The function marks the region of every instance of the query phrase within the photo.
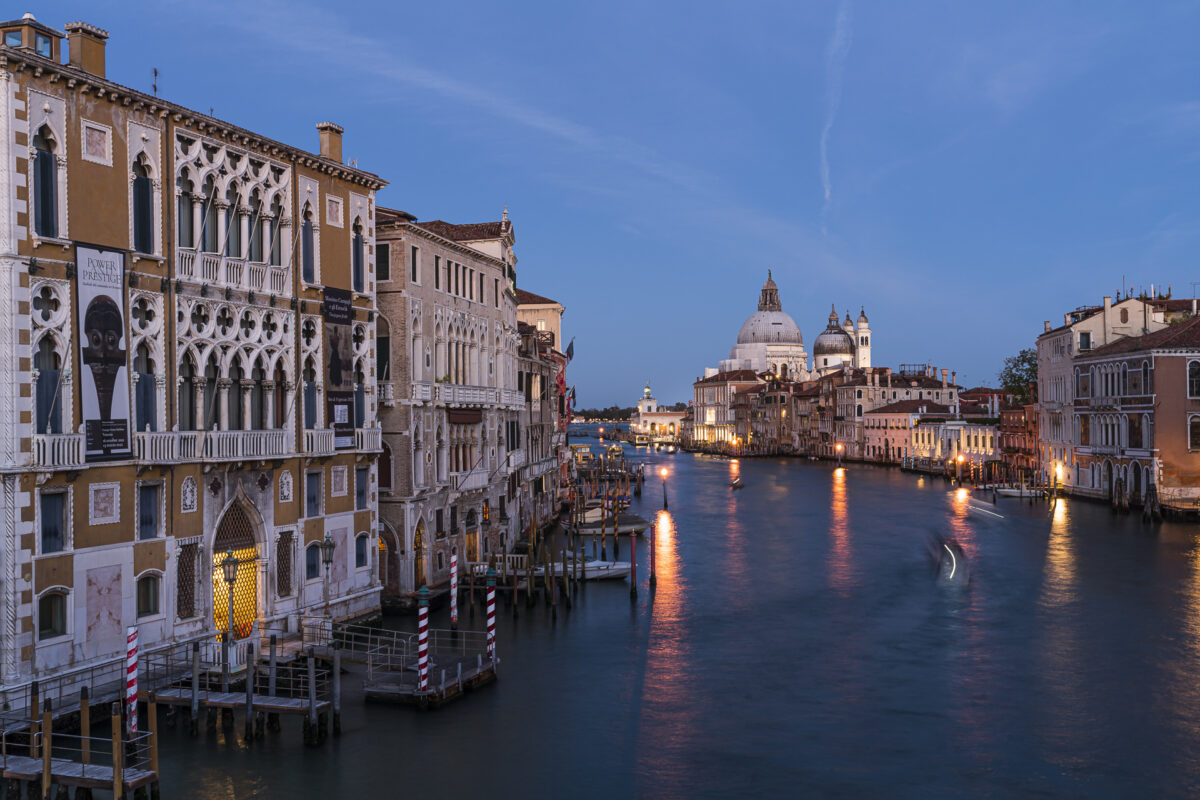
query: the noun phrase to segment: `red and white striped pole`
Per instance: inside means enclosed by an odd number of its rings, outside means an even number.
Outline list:
[[[487,617],[486,630],[487,652],[490,659],[495,660],[496,653],[495,638],[495,595],[496,573],[494,567],[488,567],[487,576],[486,609]]]
[[[452,630],[457,630],[458,622],[458,565],[457,548],[452,549],[450,560],[450,618]]]
[[[631,531],[630,536],[631,578],[631,587],[630,592],[631,600],[637,598],[637,563],[636,540],[637,534]]]
[[[138,668],[138,627],[128,627],[127,632],[126,690],[127,720],[127,726],[130,734],[137,734],[138,694],[137,678]]]
[[[418,593],[419,610],[418,627],[418,691],[423,692],[428,690],[428,674],[429,670],[428,651],[428,625],[429,603],[429,591],[426,586],[422,586]]]

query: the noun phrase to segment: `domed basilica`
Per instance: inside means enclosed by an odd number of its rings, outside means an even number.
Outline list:
[[[811,370],[800,329],[790,315],[782,311],[777,287],[768,270],[768,277],[762,289],[757,311],[748,318],[742,326],[728,359],[720,361],[719,372],[750,370],[758,373],[770,372],[781,378],[796,380],[807,380],[841,369],[845,365],[862,368],[870,366],[871,334],[865,312],[860,314],[855,324],[848,314],[839,326],[837,311],[831,310],[827,327],[817,337],[813,344],[813,361]]]

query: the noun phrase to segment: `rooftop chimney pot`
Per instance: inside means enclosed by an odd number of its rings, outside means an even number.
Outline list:
[[[316,124],[319,132],[319,151],[320,155],[342,164],[342,135],[345,129],[332,122],[327,121]]]
[[[105,77],[106,73],[105,53],[106,41],[109,36],[108,31],[81,21],[75,21],[64,26],[68,36],[69,64],[90,74],[100,77]]]

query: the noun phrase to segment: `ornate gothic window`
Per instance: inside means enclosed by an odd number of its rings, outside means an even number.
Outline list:
[[[53,238],[58,236],[58,208],[57,195],[58,181],[57,144],[49,126],[43,125],[33,137],[34,156],[33,171],[33,195],[35,231],[39,236]]]
[[[154,213],[153,184],[145,157],[141,156],[133,165],[132,207],[133,229],[133,249],[139,253],[151,254],[155,252],[153,227]]]

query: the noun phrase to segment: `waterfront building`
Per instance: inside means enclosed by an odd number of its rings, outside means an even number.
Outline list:
[[[676,440],[680,434],[685,411],[669,411],[660,409],[652,392],[648,381],[642,395],[632,416],[629,429],[631,433],[671,440]]]
[[[959,470],[955,465],[959,455],[963,457],[961,475],[963,479],[996,480],[1002,473],[1002,460],[999,456],[997,418],[990,416],[991,410],[987,406],[950,408],[944,411],[931,407],[916,420],[912,430],[912,456],[917,462],[940,468],[943,463],[954,474]]]
[[[832,307],[826,328],[815,340],[813,348],[813,373],[822,376],[847,368],[869,369],[871,365],[871,334],[865,310],[861,311],[856,324],[851,322],[848,310],[844,320],[839,327],[836,309]]]
[[[998,431],[1001,453],[1005,466],[1006,480],[1015,483],[1024,482],[1029,485],[1038,473],[1038,407],[1036,403],[1005,405],[1001,407]]]
[[[519,342],[518,355],[518,391],[523,392],[524,402],[519,411],[516,432],[525,452],[524,465],[509,477],[508,487],[510,502],[517,502],[518,536],[528,532],[531,526],[541,527],[551,523],[556,516],[563,500],[568,500],[570,455],[567,444],[566,386],[565,382],[566,356],[555,348],[548,331],[541,331],[523,323],[518,323]]]
[[[942,368],[939,382],[936,368],[926,364],[905,364],[897,374],[885,367],[854,368],[844,364],[840,370],[826,373],[818,379],[822,397],[819,429],[823,436],[818,455],[835,456],[838,443],[842,445],[842,458],[849,460],[861,460],[866,457],[864,415],[874,409],[902,400],[925,400],[953,405],[958,402],[953,372]]]
[[[379,279],[381,377],[384,386],[381,508],[381,556],[386,560],[388,596],[410,595],[424,585],[439,586],[449,581],[450,555],[456,549],[462,561],[482,559],[514,539],[518,515],[510,505],[517,500],[516,475],[527,459],[520,416],[525,404],[517,327],[515,232],[506,214],[499,222],[455,224],[439,220],[423,222],[404,212],[381,208],[377,235],[382,258]]]
[[[735,446],[736,435],[733,401],[736,394],[760,384],[764,380],[759,374],[749,369],[722,372],[709,368],[705,377],[697,379],[694,384],[694,420],[691,438],[692,446],[704,448]]]
[[[0,284],[6,313],[0,321],[0,505],[0,680],[6,685],[124,657],[126,627],[137,625],[143,650],[230,630],[236,638],[313,613],[346,619],[377,610],[375,489],[379,431],[375,425],[374,196],[384,181],[342,161],[341,127],[321,122],[315,154],[113,82],[105,76],[106,31],[80,21],[59,32],[29,15],[0,25],[4,36],[0,74]],[[225,584],[220,564],[229,552],[239,560],[234,584]],[[332,565],[323,568],[324,543],[332,545]]]
[[[864,441],[863,450],[865,460],[887,464],[899,464],[917,454],[914,430],[922,419],[931,420],[939,416],[948,417],[952,413],[950,407],[926,400],[907,399],[895,401],[866,412],[864,416]],[[923,449],[923,457],[929,457]]]
[[[550,345],[565,353],[562,337],[562,318],[565,314],[565,307],[559,302],[520,288],[515,291],[517,306],[517,320],[531,326],[537,331],[549,333]]]
[[[1132,506],[1140,506],[1153,486],[1164,509],[1194,509],[1200,500],[1200,317],[1192,317],[1139,337],[1126,338],[1076,355],[1073,367],[1073,397],[1075,453],[1073,492]]]
[[[1127,297],[1114,303],[1112,297],[1105,296],[1101,305],[1081,307],[1064,315],[1064,324],[1054,328],[1049,321],[1044,322],[1044,332],[1037,338],[1039,421],[1038,466],[1041,479],[1058,482],[1069,489],[1081,485],[1076,473],[1075,432],[1074,357],[1119,340],[1141,336],[1161,329],[1167,325],[1166,313],[1179,314],[1179,310],[1162,307],[1163,299],[1149,300],[1142,298]]]

